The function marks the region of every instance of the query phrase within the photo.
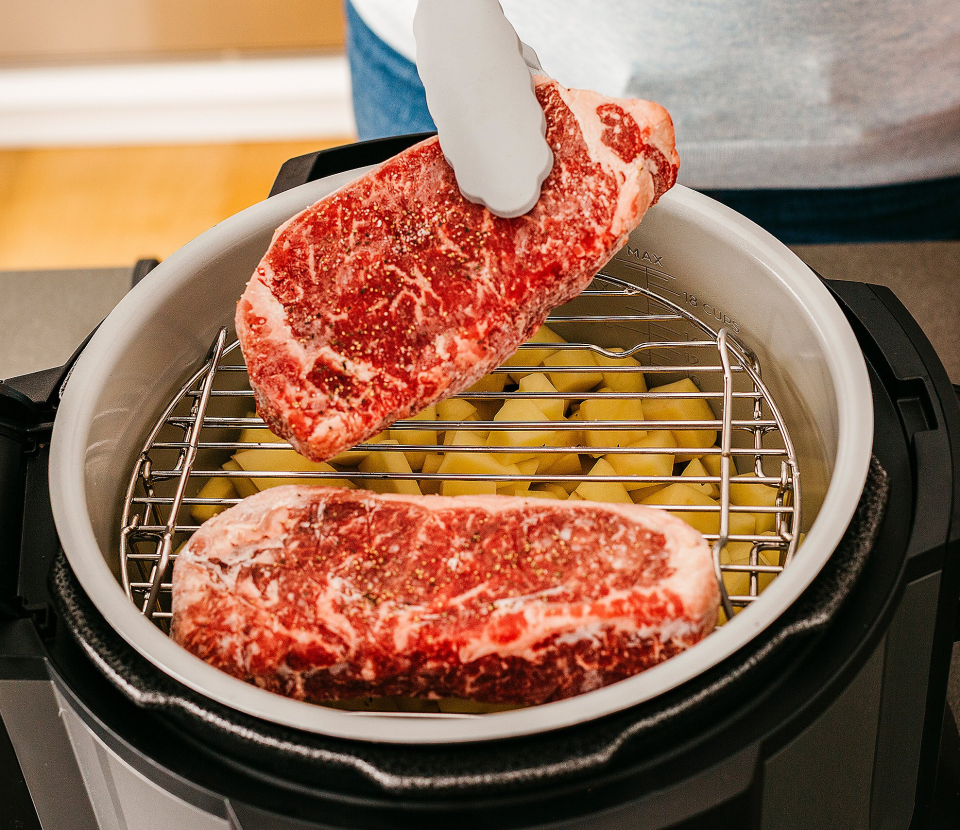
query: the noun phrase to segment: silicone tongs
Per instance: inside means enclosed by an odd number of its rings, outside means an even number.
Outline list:
[[[522,43],[496,0],[419,0],[414,22],[418,70],[425,87],[428,107],[437,128],[441,149],[455,173],[460,191],[466,199],[486,206],[494,215],[511,219],[531,210],[539,198],[541,185],[553,167],[553,154],[545,139],[546,120],[534,93],[533,74],[545,75],[534,50]]]

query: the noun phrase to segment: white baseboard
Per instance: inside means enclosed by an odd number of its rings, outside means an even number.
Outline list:
[[[347,136],[355,133],[346,57],[324,57],[237,59],[148,64],[0,70],[0,147],[135,145],[306,139]]]

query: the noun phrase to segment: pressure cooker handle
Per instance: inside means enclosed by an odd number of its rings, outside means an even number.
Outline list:
[[[363,167],[379,164],[417,143],[433,136],[436,132],[425,132],[370,140],[317,151],[290,159],[283,164],[269,194],[273,196],[293,188],[328,176]]]

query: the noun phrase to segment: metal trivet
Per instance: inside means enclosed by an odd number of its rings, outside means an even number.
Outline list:
[[[361,487],[369,479],[460,480],[555,482],[604,481],[701,484],[712,483],[720,489],[720,503],[713,507],[661,504],[661,510],[720,513],[719,533],[705,535],[713,544],[716,573],[749,573],[749,593],[728,596],[720,581],[726,615],[758,599],[760,575],[778,575],[790,563],[798,544],[800,521],[799,471],[795,452],[779,409],[762,381],[759,363],[749,348],[728,328],[712,329],[679,306],[649,290],[601,273],[581,296],[556,310],[546,322],[560,334],[569,325],[591,336],[565,344],[549,344],[550,349],[585,349],[610,358],[636,357],[642,367],[511,366],[495,372],[641,372],[664,380],[696,377],[702,393],[612,393],[464,392],[454,397],[472,400],[561,399],[576,403],[591,399],[704,398],[721,417],[708,421],[398,421],[391,430],[556,430],[610,431],[634,428],[648,430],[719,430],[719,448],[680,448],[685,455],[718,454],[721,458],[721,476],[587,476],[540,474],[367,473],[358,471],[314,472],[225,470],[219,465],[239,450],[291,449],[287,443],[240,443],[238,430],[265,426],[259,418],[244,415],[253,408],[253,396],[237,341],[227,344],[227,328],[220,330],[204,362],[174,396],[149,434],[133,468],[121,515],[120,570],[124,591],[141,612],[166,630],[170,613],[170,574],[176,551],[197,527],[188,512],[195,504],[232,505],[240,499],[199,498],[196,493],[210,477],[261,479],[350,479]],[[731,505],[730,477],[751,471],[755,474],[737,481],[773,485],[778,488],[775,507]],[[729,532],[731,512],[775,513],[775,535],[734,535]],[[617,454],[662,453],[662,448],[579,446],[528,448],[539,453]],[[358,445],[357,449],[384,452],[445,452],[454,448],[440,444],[382,444]],[[720,564],[720,552],[728,542],[752,542],[749,564]],[[455,452],[513,453],[517,447],[455,446]],[[760,551],[778,551],[779,563],[771,566],[760,561]],[[545,344],[523,344],[520,349],[543,349]]]

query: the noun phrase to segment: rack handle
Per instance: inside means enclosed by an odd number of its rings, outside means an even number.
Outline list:
[[[309,182],[357,168],[382,163],[413,145],[436,135],[435,131],[388,137],[353,143],[314,152],[290,159],[282,165],[269,194],[273,196]]]

